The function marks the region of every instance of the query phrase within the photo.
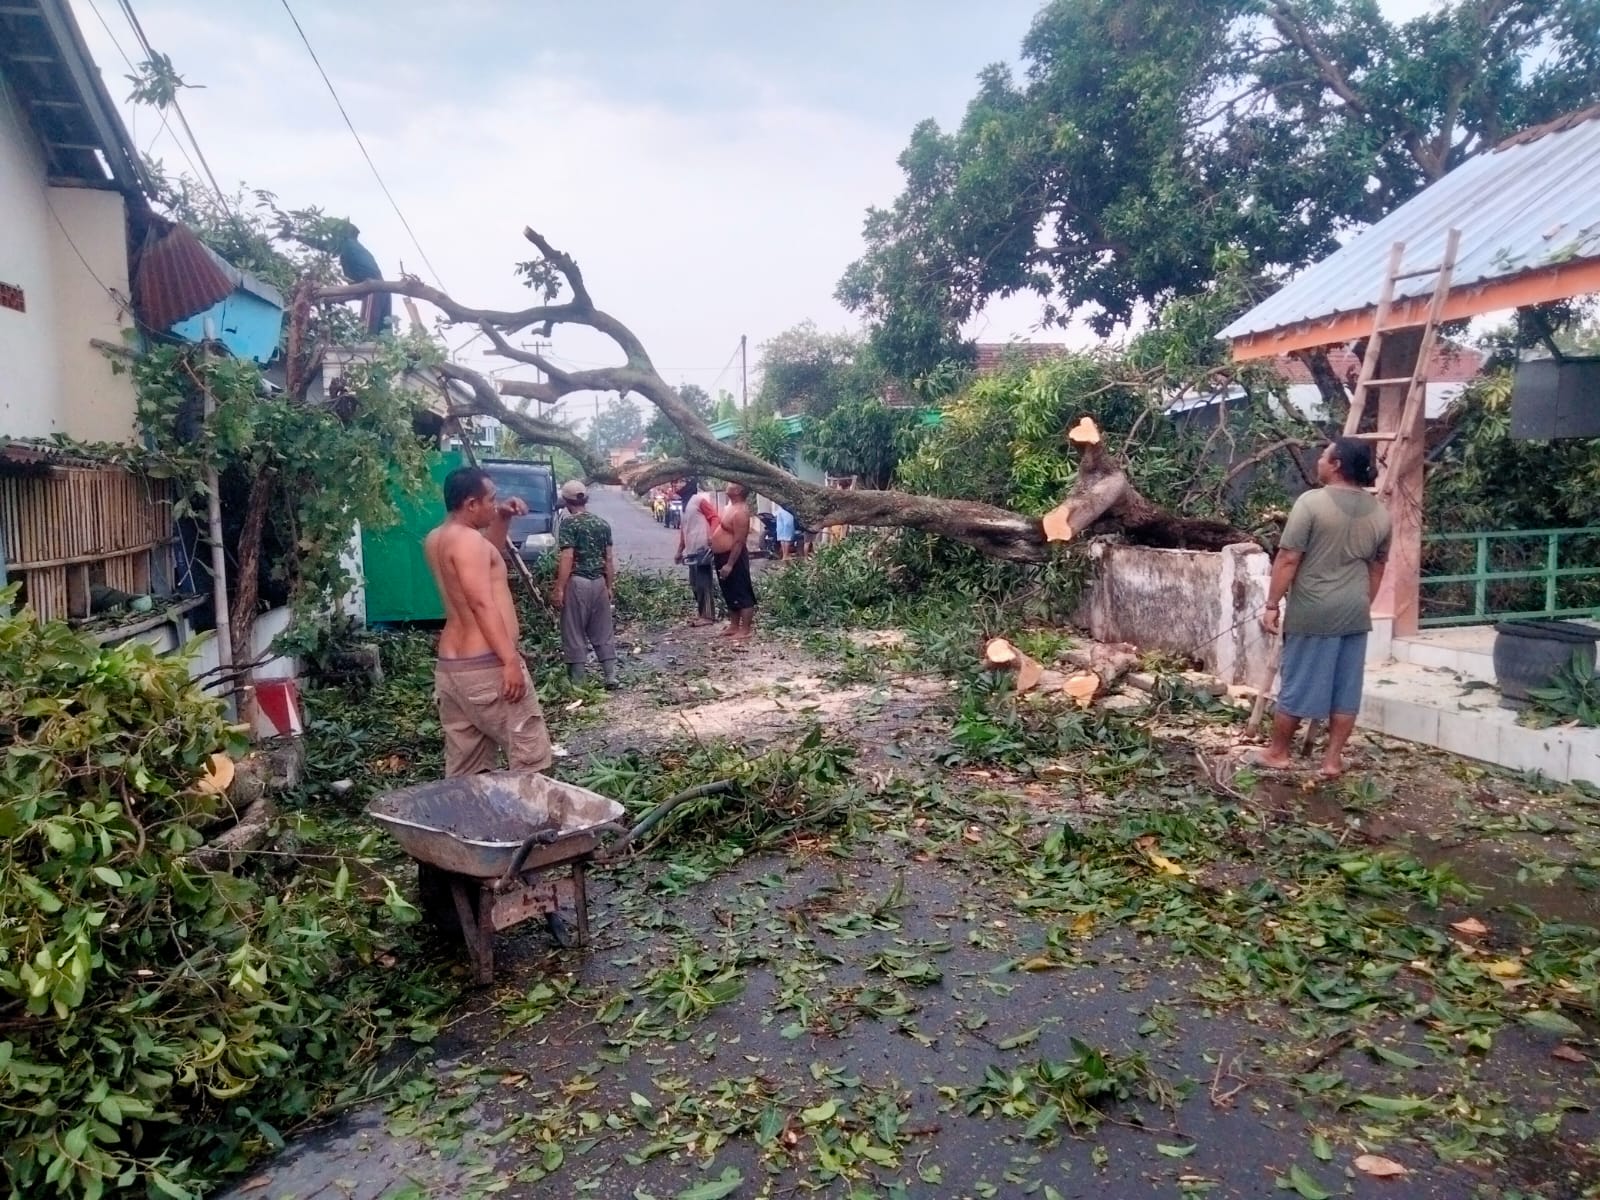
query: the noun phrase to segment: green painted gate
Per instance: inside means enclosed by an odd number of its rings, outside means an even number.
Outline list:
[[[396,501],[400,516],[398,523],[380,530],[362,530],[362,550],[366,597],[366,620],[371,623],[443,620],[444,606],[422,551],[422,540],[445,516],[441,485],[447,473],[465,464],[461,451],[450,451],[435,455],[429,466],[430,482],[419,497],[407,496],[396,487]]]

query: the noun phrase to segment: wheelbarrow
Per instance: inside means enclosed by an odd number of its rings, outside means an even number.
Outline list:
[[[421,909],[442,931],[461,934],[466,944],[477,983],[492,983],[494,934],[536,916],[544,916],[555,941],[565,949],[588,944],[587,874],[593,863],[611,861],[681,802],[731,789],[726,781],[694,787],[655,806],[630,828],[621,823],[626,811],[620,804],[591,791],[533,772],[502,771],[443,779],[383,793],[366,810],[418,863]],[[601,838],[606,833],[618,835],[602,855]]]

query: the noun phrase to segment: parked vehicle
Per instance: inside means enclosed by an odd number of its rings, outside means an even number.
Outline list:
[[[777,522],[775,514],[768,512],[761,512],[757,514],[762,527],[760,546],[761,554],[770,559],[775,559],[779,557],[779,545],[776,533]]]
[[[494,481],[498,496],[520,498],[528,507],[528,513],[512,520],[509,531],[510,540],[524,560],[532,560],[554,550],[556,541],[557,488],[552,466],[548,463],[520,460],[490,459],[481,464]]]

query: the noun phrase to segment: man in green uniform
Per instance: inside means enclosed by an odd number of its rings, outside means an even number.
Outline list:
[[[1371,445],[1353,438],[1339,438],[1326,447],[1316,465],[1321,488],[1301,494],[1292,508],[1275,557],[1262,623],[1268,633],[1279,632],[1279,606],[1286,594],[1289,606],[1281,622],[1284,637],[1279,690],[1271,742],[1258,758],[1261,765],[1282,769],[1291,765],[1290,747],[1301,720],[1327,720],[1329,737],[1320,772],[1330,780],[1342,772],[1342,750],[1355,725],[1361,699],[1370,608],[1382,578],[1390,542],[1390,521],[1383,505],[1364,489],[1374,483],[1375,471]]]
[[[563,654],[572,682],[580,682],[585,676],[588,655],[591,645],[601,668],[605,687],[610,691],[618,687],[612,601],[615,579],[615,561],[612,530],[605,520],[587,511],[587,485],[576,479],[562,485],[560,495],[567,511],[561,523],[558,538],[559,555],[553,602],[559,611]]]

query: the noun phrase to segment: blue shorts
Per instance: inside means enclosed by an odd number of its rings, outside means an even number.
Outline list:
[[[1280,671],[1277,711],[1302,719],[1325,720],[1331,715],[1355,715],[1359,711],[1363,686],[1367,636],[1366,632],[1339,636],[1285,634]]]

